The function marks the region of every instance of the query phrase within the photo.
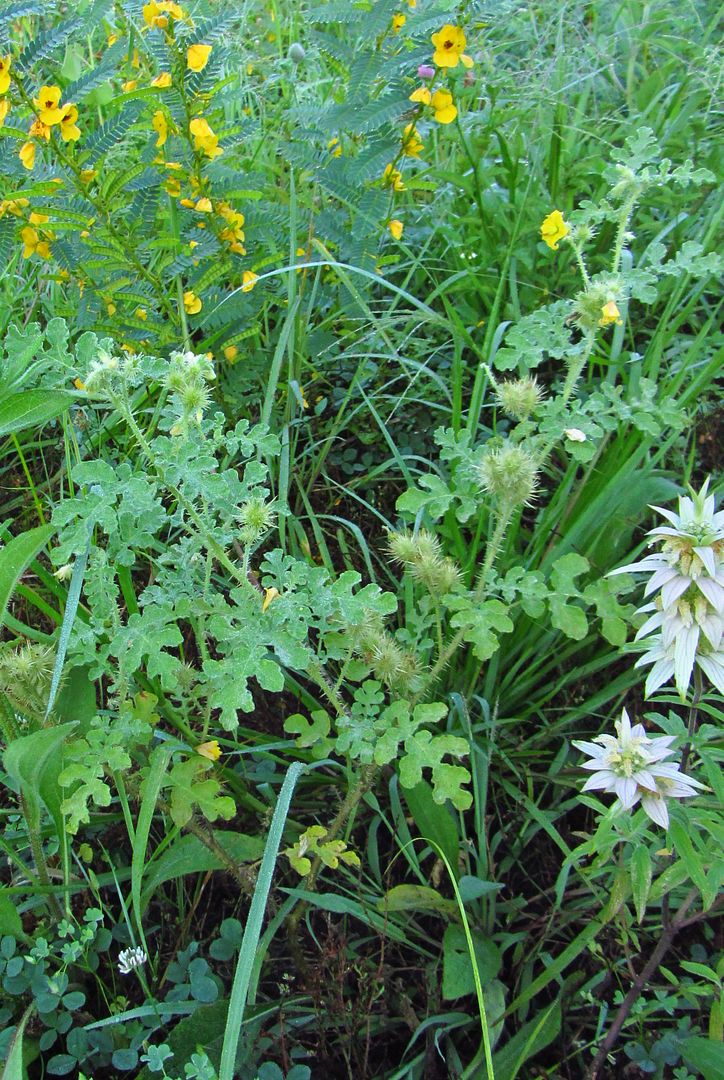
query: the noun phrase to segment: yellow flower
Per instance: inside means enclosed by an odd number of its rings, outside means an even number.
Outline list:
[[[47,223],[49,219],[48,215],[34,211],[32,211],[29,216],[29,223],[31,226],[42,225]]]
[[[603,327],[607,326],[614,322],[617,325],[621,325],[622,321],[620,317],[620,312],[618,307],[614,301],[612,299],[602,306],[602,316],[598,324]]]
[[[107,38],[107,44],[109,48],[118,40],[118,34],[114,33],[110,33]]]
[[[90,168],[81,171],[80,175],[81,181],[85,184],[89,184],[93,182],[97,175],[97,170]]]
[[[0,220],[4,217],[6,213],[10,213],[17,217],[22,217],[22,211],[30,204],[27,198],[21,197],[16,199],[9,199],[0,201]]]
[[[144,21],[151,28],[166,29],[169,22],[185,18],[185,13],[178,3],[172,2],[172,0],[151,0],[142,7]]]
[[[138,79],[131,79],[122,83],[122,89],[124,93],[129,93],[136,89],[138,84]]]
[[[211,740],[198,745],[195,747],[196,753],[212,761],[217,761],[221,756],[222,752],[219,744],[217,740]]]
[[[223,348],[223,354],[226,360],[230,363],[234,362],[238,354],[238,350],[237,346],[232,344],[227,346]]]
[[[432,96],[430,90],[426,87],[422,86],[418,88],[409,96],[409,100],[417,103],[421,103],[425,105],[430,105]]]
[[[200,72],[205,68],[212,50],[212,46],[197,43],[190,46],[187,51],[187,65],[188,69],[194,72]]]
[[[408,0],[408,4],[409,8],[414,10],[416,7],[416,0]]]
[[[20,149],[19,156],[21,162],[26,170],[30,171],[34,168],[36,148],[35,143],[31,141],[26,141]]]
[[[402,143],[403,153],[408,156],[418,157],[425,148],[414,125],[410,124],[405,127],[402,136]]]
[[[116,305],[112,301],[108,301],[106,304],[107,313],[110,318],[116,313],[117,309]]]
[[[276,587],[269,587],[264,590],[264,599],[262,605],[262,613],[265,613],[274,600],[281,595],[279,591]]]
[[[10,102],[5,98],[0,98],[0,127],[2,127],[7,116],[10,110]]]
[[[36,119],[31,125],[29,132],[29,137],[42,138],[46,141],[50,141],[50,127],[41,121]]]
[[[210,213],[213,209],[211,201],[208,197],[202,197],[197,200],[194,208],[197,212]]]
[[[405,186],[402,180],[401,173],[390,164],[385,167],[383,175],[383,183],[387,186],[391,187],[393,191],[397,192],[405,190]]]
[[[0,56],[0,95],[4,95],[8,90],[10,86],[10,75],[9,73],[12,61],[12,57],[9,55],[4,57]]]
[[[165,191],[173,198],[177,198],[180,194],[181,190],[181,185],[179,180],[173,177],[168,178],[163,186]]]
[[[64,142],[79,140],[81,134],[80,129],[77,125],[78,113],[77,105],[71,104],[67,104],[63,107],[60,125],[60,131],[61,137]]]
[[[258,275],[249,270],[243,271],[242,280],[242,292],[248,293],[254,288],[255,284],[258,279]]]
[[[196,118],[190,121],[189,129],[190,133],[194,140],[194,148],[198,151],[203,151],[208,158],[212,159],[222,154],[223,150],[218,145],[218,137],[213,131],[207,121],[203,118]]]
[[[396,219],[393,219],[388,222],[388,228],[390,233],[395,240],[399,241],[402,237],[404,226],[400,220]]]
[[[472,58],[464,54],[466,39],[463,30],[451,24],[446,24],[441,30],[431,36],[432,43],[436,47],[432,58],[435,65],[442,68],[455,68],[461,61],[465,67],[469,68],[473,66]]]
[[[172,79],[170,74],[166,72],[162,72],[152,79],[150,86],[161,89],[167,88],[172,85]]]
[[[431,104],[434,110],[434,119],[439,123],[444,124],[448,124],[454,121],[457,115],[457,109],[453,103],[452,95],[449,91],[440,89],[432,95]]]
[[[168,126],[165,114],[162,110],[157,110],[154,114],[151,121],[153,129],[157,132],[158,137],[155,144],[157,148],[164,146],[167,140],[168,134]]]
[[[550,249],[557,250],[560,240],[564,238],[569,234],[570,230],[564,220],[561,212],[557,210],[553,210],[544,220],[540,229],[541,233],[541,237]]]
[[[200,298],[196,296],[194,292],[190,290],[186,290],[183,295],[183,301],[185,310],[187,314],[194,315],[200,311],[202,307],[202,302]]]
[[[333,137],[327,144],[327,148],[331,153],[333,157],[338,157],[342,155],[342,147],[337,137]]]
[[[398,34],[406,22],[406,16],[403,14],[394,14],[392,18],[391,26],[393,34]]]
[[[136,309],[135,314],[136,318],[143,321],[147,321],[148,316],[147,311],[144,307],[140,307]]]
[[[21,237],[24,245],[23,254],[23,258],[30,258],[33,254],[37,254],[41,258],[46,260],[50,259],[50,250],[48,242],[41,239],[37,231],[30,226],[26,226],[21,231]]]
[[[50,127],[55,125],[61,122],[63,111],[59,106],[61,95],[61,91],[59,87],[51,85],[49,86],[43,86],[40,90],[38,96],[34,101],[39,120],[44,124]]]

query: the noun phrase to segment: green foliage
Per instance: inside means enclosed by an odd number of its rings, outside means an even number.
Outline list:
[[[715,241],[722,213],[716,152],[716,5],[543,3],[526,5],[378,0],[160,5],[82,2],[68,11],[20,0],[0,12],[0,717],[6,797],[0,852],[0,1057],[7,1070],[185,1080],[307,1080],[317,1069],[371,1080],[424,1074],[432,1045],[450,1075],[512,1077],[600,1068],[714,1075],[722,1032],[722,973],[711,930],[721,882],[721,712],[713,694],[662,703],[644,718],[674,738],[675,759],[707,786],[670,804],[670,828],[587,794],[569,740],[610,730],[611,717],[641,701],[641,679],[627,644],[647,616],[634,578],[607,574],[639,556],[648,509],[716,471],[715,382],[722,360]],[[57,87],[65,119],[37,127],[41,87]],[[675,941],[631,1005],[631,971]],[[541,222],[563,222],[553,251]],[[124,975],[118,954],[131,947],[135,965]],[[684,596],[681,619],[700,616]]]

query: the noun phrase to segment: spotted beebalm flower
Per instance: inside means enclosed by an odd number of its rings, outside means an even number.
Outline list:
[[[433,62],[437,67],[448,68],[455,68],[460,61],[467,68],[473,67],[473,60],[464,53],[466,42],[465,34],[462,29],[447,23],[441,30],[431,35],[431,39],[435,49],[433,56]]]
[[[720,692],[724,694],[724,511],[715,512],[715,496],[708,494],[708,479],[699,492],[679,499],[679,513],[659,507],[654,507],[670,524],[650,530],[651,545],[657,545],[658,550],[639,561],[614,570],[611,574],[630,573],[646,573],[650,575],[644,591],[644,597],[656,596],[638,611],[651,614],[636,634],[636,640],[646,639],[647,649],[635,666],[653,665],[646,681],[647,697],[673,678],[681,698],[686,696],[695,663]]]
[[[554,210],[545,218],[541,226],[541,237],[546,244],[553,250],[558,250],[559,241],[569,234],[570,230],[563,218],[562,214],[559,210]]]
[[[136,946],[120,951],[118,958],[118,969],[121,974],[128,974],[135,969],[142,966],[147,961],[147,956],[144,950],[140,946]]]
[[[642,724],[631,725],[629,715],[624,707],[620,721],[615,722],[616,736],[604,734],[591,741],[574,741],[573,745],[591,757],[581,767],[594,773],[583,786],[583,791],[602,790],[615,794],[625,809],[631,809],[640,801],[645,813],[655,822],[666,828],[669,822],[666,798],[683,798],[695,795],[704,785],[679,771],[679,765],[664,760],[674,752],[670,747],[676,736],[648,737]]]

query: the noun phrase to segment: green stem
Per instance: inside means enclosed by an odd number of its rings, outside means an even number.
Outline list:
[[[41,885],[52,888],[40,837],[38,833],[31,823],[27,803],[21,792],[20,799],[20,804],[26,823],[31,852],[38,879]],[[48,899],[55,915],[60,920],[64,916],[59,903],[53,892],[48,892]]]

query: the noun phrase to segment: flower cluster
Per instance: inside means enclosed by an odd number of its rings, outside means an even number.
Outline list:
[[[431,64],[420,64],[416,74],[426,81],[409,95],[409,100],[419,107],[420,115],[425,108],[431,110],[434,121],[443,125],[452,123],[458,114],[451,91],[443,87],[436,88],[432,85],[439,71],[452,70],[460,64],[467,69],[473,67],[473,60],[465,53],[466,39],[462,28],[447,24],[430,36],[434,49]],[[406,126],[403,132],[401,149],[396,160],[385,167],[382,183],[396,192],[405,190],[400,172],[396,168],[397,160],[404,156],[418,157],[425,149],[413,122]],[[397,34],[405,22],[405,16],[399,15],[393,18],[393,32]]]
[[[78,117],[78,110],[76,105],[72,103],[61,104],[62,90],[56,85],[47,85],[42,87],[33,102],[36,118],[32,123],[28,133],[28,138],[19,150],[19,157],[24,167],[29,171],[34,169],[37,140],[50,141],[52,129],[57,126],[63,143],[78,141],[81,133],[77,123]],[[10,58],[5,58],[6,68],[9,68]],[[2,76],[0,68],[0,80]]]
[[[640,561],[614,570],[612,574],[645,572],[650,576],[643,594],[648,597],[655,593],[654,599],[638,610],[642,613],[651,613],[639,630],[635,639],[646,639],[647,649],[635,666],[652,665],[646,684],[646,694],[650,695],[673,678],[681,698],[686,697],[695,663],[703,671],[721,694],[724,690],[724,511],[715,512],[715,496],[708,494],[708,479],[699,492],[679,499],[679,513],[659,507],[654,507],[670,524],[650,530],[651,542],[659,550]]]
[[[120,951],[118,958],[118,969],[121,974],[129,974],[135,969],[143,966],[147,960],[147,956],[144,950],[140,946],[136,946]]]
[[[616,722],[616,736],[603,734],[591,741],[574,741],[573,745],[591,756],[581,767],[594,773],[583,786],[583,790],[603,790],[615,794],[624,809],[631,809],[640,801],[645,813],[655,822],[666,828],[669,822],[666,799],[691,797],[703,787],[701,783],[681,773],[677,764],[664,761],[674,752],[670,748],[675,736],[648,737],[642,724],[631,725],[629,715],[624,707],[620,721]]]

